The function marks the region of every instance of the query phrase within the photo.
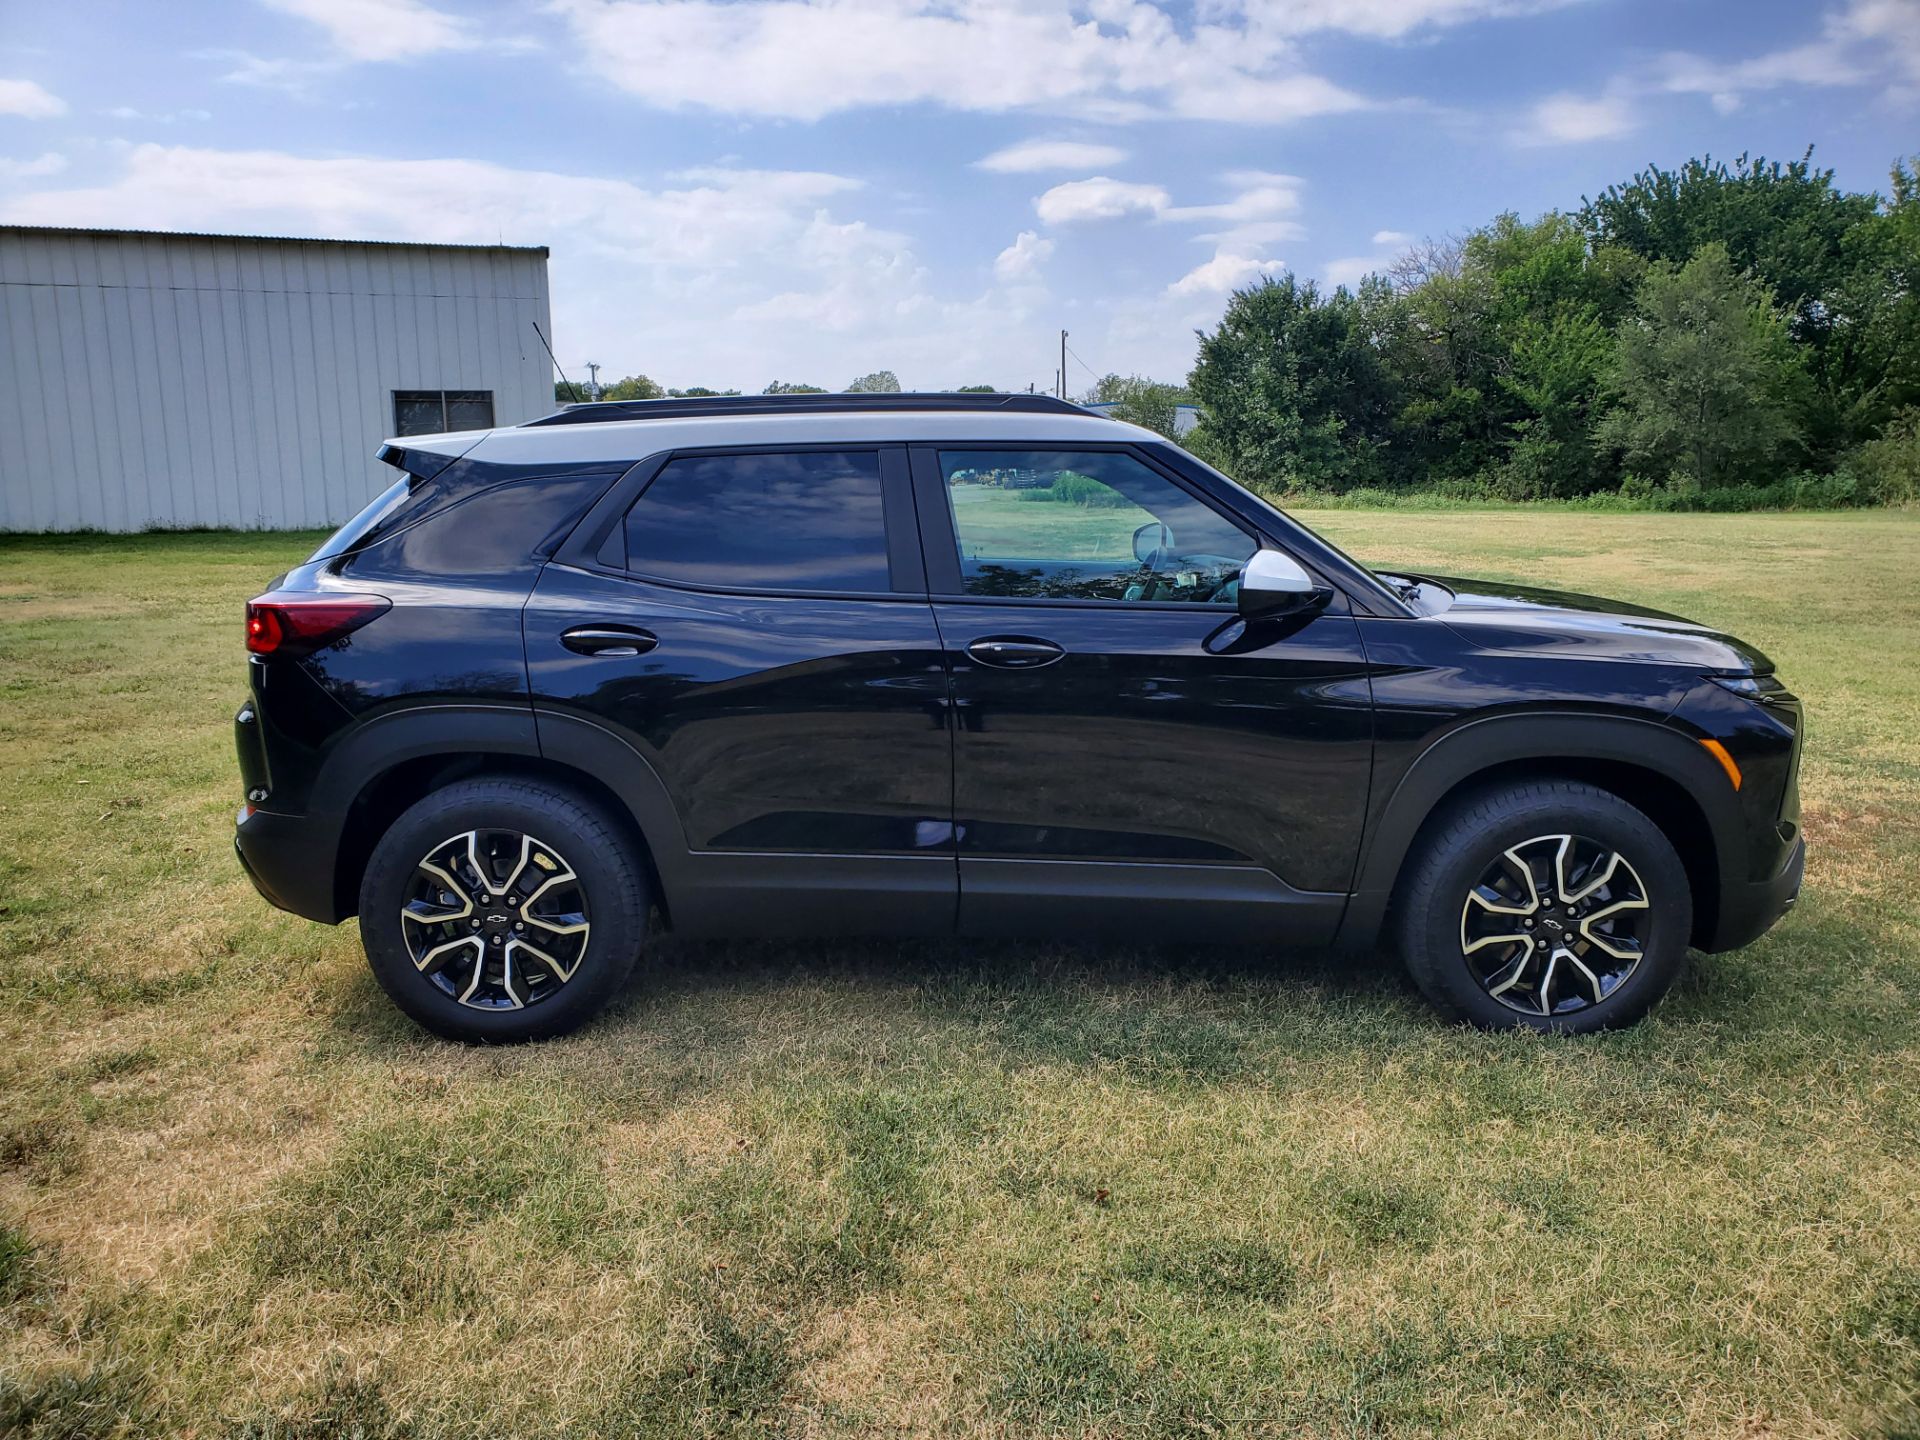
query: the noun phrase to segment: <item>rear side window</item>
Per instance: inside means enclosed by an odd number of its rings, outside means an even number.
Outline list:
[[[393,515],[408,497],[412,477],[407,477],[394,482],[330,537],[309,558],[309,562],[332,558],[341,554],[362,541],[383,521]]]
[[[878,453],[853,451],[687,457],[667,464],[630,508],[625,521],[628,568],[635,574],[708,588],[886,592],[890,588],[887,541]]]

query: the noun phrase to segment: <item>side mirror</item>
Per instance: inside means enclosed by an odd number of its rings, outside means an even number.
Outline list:
[[[1331,591],[1317,585],[1313,577],[1289,555],[1276,550],[1263,549],[1255,552],[1241,571],[1238,584],[1238,608],[1241,615],[1249,618],[1280,614],[1301,609],[1312,603],[1330,598]]]
[[[1133,534],[1132,546],[1135,559],[1144,566],[1153,564],[1160,555],[1171,549],[1172,539],[1170,530],[1163,522],[1152,521],[1137,528]]]

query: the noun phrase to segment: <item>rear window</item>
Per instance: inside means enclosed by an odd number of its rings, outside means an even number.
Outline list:
[[[363,540],[407,499],[412,477],[403,477],[378,495],[363,509],[325,541],[309,558],[309,562],[329,559],[342,554]]]
[[[891,587],[878,453],[850,451],[688,457],[668,463],[629,509],[625,524],[628,568],[638,575],[713,589],[766,589],[835,592],[886,592]]]

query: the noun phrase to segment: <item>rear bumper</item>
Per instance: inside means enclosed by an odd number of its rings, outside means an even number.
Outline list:
[[[240,864],[257,891],[274,906],[320,923],[335,924],[342,918],[333,894],[333,855],[329,837],[316,833],[322,828],[309,818],[272,813],[246,806],[236,816],[235,850]]]
[[[1727,951],[1751,943],[1769,930],[1797,901],[1803,881],[1805,862],[1805,842],[1803,837],[1796,841],[1781,872],[1770,880],[1742,885],[1723,895],[1715,931],[1700,948],[1709,952]]]

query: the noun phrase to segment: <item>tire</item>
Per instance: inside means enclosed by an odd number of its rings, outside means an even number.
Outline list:
[[[437,1036],[472,1043],[510,1043],[548,1038],[572,1031],[598,1012],[628,980],[643,946],[650,899],[645,867],[625,833],[599,806],[569,790],[537,780],[500,778],[459,781],[420,800],[397,819],[374,848],[359,890],[359,920],[363,944],[375,979],[403,1012]]]
[[[1436,818],[1409,857],[1396,898],[1397,938],[1403,959],[1417,986],[1444,1015],[1485,1028],[1587,1033],[1637,1022],[1671,988],[1683,964],[1692,922],[1692,900],[1684,867],[1668,837],[1644,814],[1614,794],[1576,782],[1535,782],[1476,793]]]

